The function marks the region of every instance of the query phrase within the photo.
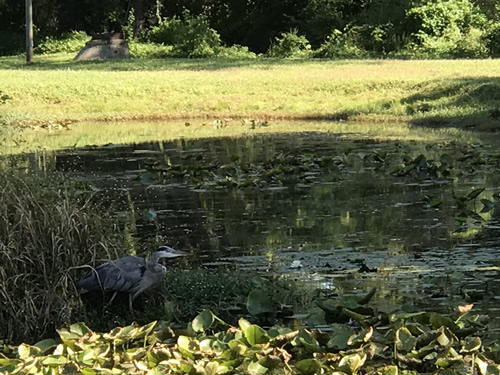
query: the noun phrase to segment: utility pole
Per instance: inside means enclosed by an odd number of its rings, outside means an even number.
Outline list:
[[[32,4],[32,0],[26,0],[26,37],[26,63],[31,63],[33,56],[33,21]]]

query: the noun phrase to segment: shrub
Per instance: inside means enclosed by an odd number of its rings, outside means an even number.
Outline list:
[[[77,53],[83,48],[90,37],[86,33],[82,31],[74,31],[69,33],[65,34],[60,38],[49,37],[45,37],[38,45],[35,50],[37,53],[44,54],[49,54],[62,52],[73,53]]]
[[[181,20],[175,17],[161,21],[159,25],[154,27],[148,32],[146,37],[148,41],[160,44],[169,45],[173,46],[172,55],[178,57],[211,57],[216,55],[221,45],[220,35],[210,27],[208,20],[205,16],[201,15],[197,16],[192,16],[189,11],[185,11]]]
[[[488,29],[488,31],[484,38],[486,45],[487,46],[491,57],[499,57],[500,55],[500,24],[498,23],[492,23]]]
[[[228,58],[255,58],[258,56],[253,52],[249,51],[248,47],[244,46],[236,45],[232,45],[234,46],[226,47],[221,47],[218,52],[217,57]]]
[[[2,187],[0,194],[0,297],[2,304],[0,311],[0,337],[15,342],[54,335],[56,328],[73,319],[78,306],[78,298],[72,281],[75,273],[72,268],[87,264],[92,264],[95,259],[116,257],[111,241],[116,240],[116,233],[106,215],[87,199],[83,199],[78,186],[66,183],[59,175],[37,178],[0,173],[0,183]]]
[[[314,52],[314,57],[325,58],[359,58],[366,57],[368,54],[366,50],[361,46],[360,40],[360,36],[356,28],[352,28],[348,27],[342,32],[336,29],[333,30],[319,49]]]
[[[281,33],[280,36],[275,38],[275,42],[272,44],[267,53],[268,57],[296,58],[305,58],[310,57],[311,53],[311,46],[309,42],[306,37],[302,35],[298,35],[298,29],[294,29],[289,32]]]
[[[412,34],[415,40],[413,48],[418,56],[446,58],[455,57],[485,57],[488,53],[485,37],[485,32],[487,24],[487,19],[470,0],[443,0],[434,2],[430,2],[411,8],[407,13],[409,19],[413,18],[418,25],[418,31]]]
[[[130,53],[132,57],[137,58],[162,58],[171,57],[173,48],[171,45],[167,45],[152,43],[143,43],[134,41],[130,41],[129,46]]]

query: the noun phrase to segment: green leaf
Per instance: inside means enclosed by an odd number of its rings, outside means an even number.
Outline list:
[[[459,328],[450,317],[446,317],[437,313],[432,313],[431,312],[429,321],[433,328],[433,329],[437,329],[444,326],[444,327],[448,327],[452,332],[456,332]]]
[[[210,310],[206,309],[201,312],[198,316],[196,316],[192,322],[192,327],[195,332],[203,332],[205,331],[213,324],[214,320],[214,316],[212,312]]]
[[[306,330],[302,328],[295,337],[292,341],[291,344],[295,346],[303,346],[307,352],[311,353],[320,352],[324,352],[320,345],[318,341],[313,337],[311,333]]]
[[[396,335],[395,340],[398,351],[399,350],[406,352],[408,352],[415,348],[417,342],[417,338],[413,336],[412,335],[410,331],[406,327],[402,327],[396,331]]]
[[[360,367],[365,363],[367,357],[365,353],[355,353],[357,354],[352,354],[344,356],[341,360],[338,365],[338,369],[348,374],[355,374]]]
[[[253,346],[266,343],[269,341],[269,337],[264,329],[256,325],[250,325],[245,331],[245,336],[249,344]]]
[[[352,346],[360,344],[361,345],[369,341],[373,334],[373,327],[369,327],[368,329],[364,329],[362,330],[358,333],[353,335],[347,340],[347,344],[348,346]]]
[[[310,375],[316,373],[321,367],[319,362],[315,359],[310,358],[308,359],[304,359],[299,361],[295,364],[295,368],[299,371],[300,374],[306,375]]]
[[[98,371],[93,369],[87,368],[83,368],[79,371],[84,375],[97,375],[98,373]]]
[[[357,312],[351,310],[344,307],[342,310],[343,314],[344,314],[350,318],[351,318],[359,322],[361,322],[369,318],[370,316],[357,313]]]
[[[481,339],[478,337],[474,337],[472,338],[466,338],[463,346],[462,349],[463,352],[468,352],[468,353],[472,352],[477,351],[479,350],[482,344]]]
[[[55,340],[51,339],[46,339],[36,343],[34,346],[38,347],[40,350],[42,354],[47,352],[50,349],[56,346],[56,344]]]
[[[252,315],[256,315],[275,312],[273,304],[266,292],[260,289],[253,289],[249,294],[247,300],[247,304],[246,304],[248,312]]]
[[[58,355],[54,356],[49,356],[44,359],[41,363],[46,366],[59,366],[67,364],[69,361],[69,359],[65,356]]]
[[[157,323],[157,321],[153,321],[141,327],[136,331],[132,337],[135,339],[145,337],[150,334],[152,330],[153,330]]]
[[[381,369],[378,369],[377,373],[381,375],[398,375],[398,367],[393,365],[388,365],[390,366],[386,366]]]
[[[248,366],[248,371],[253,374],[263,374],[267,372],[268,370],[267,368],[261,365],[260,365],[258,361],[254,361],[256,362],[251,362]]]
[[[424,312],[411,312],[409,313],[395,314],[390,316],[390,321],[393,322],[397,320],[405,320],[423,315],[427,314]]]
[[[240,318],[238,322],[238,324],[240,328],[241,331],[244,332],[251,326],[251,323],[247,320],[243,318]]]
[[[37,346],[32,346],[25,344],[20,344],[18,348],[18,355],[20,359],[25,360],[32,356],[36,356],[37,355],[41,352],[40,348],[36,347]]]
[[[194,352],[198,351],[199,347],[197,340],[186,336],[180,336],[178,337],[177,344],[178,351],[186,357],[190,359],[194,359],[194,356],[192,352]]]
[[[332,336],[327,344],[328,348],[336,350],[342,350],[347,348],[347,342],[350,336],[353,335],[354,329],[345,325],[341,324],[332,324],[333,332]]]
[[[442,199],[434,198],[436,199],[432,199],[429,203],[429,207],[434,208],[436,208],[440,206],[443,202],[443,200]]]
[[[485,189],[484,187],[482,188],[476,189],[470,192],[467,196],[467,197],[469,200],[473,200],[477,198]]]
[[[496,204],[495,202],[485,199],[481,199],[480,201],[484,206],[481,211],[482,213],[491,211],[491,210],[495,208]]]
[[[71,333],[75,334],[79,337],[83,336],[87,334],[92,334],[93,332],[83,322],[78,322],[80,323],[77,323],[70,325],[69,330]]]
[[[365,295],[359,298],[357,302],[361,305],[364,305],[368,303],[376,293],[377,289],[378,288],[374,287]]]

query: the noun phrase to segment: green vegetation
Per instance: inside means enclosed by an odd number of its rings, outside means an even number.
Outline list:
[[[86,186],[65,182],[62,176],[43,176],[30,178],[1,173],[0,182],[2,189],[0,196],[0,262],[2,266],[0,273],[0,295],[2,302],[0,313],[0,336],[9,342],[21,340],[31,340],[53,335],[54,330],[66,322],[74,320],[78,316],[79,302],[73,283],[76,268],[84,264],[91,264],[100,259],[114,258],[117,254],[124,255],[117,249],[120,242],[116,240],[119,236],[104,212],[97,211],[95,205],[88,198],[92,192]]]
[[[46,339],[33,345],[23,344],[17,348],[5,345],[0,353],[0,371],[20,373],[44,373],[61,374],[78,372],[84,374],[132,372],[138,374],[180,373],[189,374],[340,374],[415,374],[419,373],[448,374],[497,374],[500,370],[499,346],[481,342],[480,334],[484,327],[485,317],[470,313],[472,305],[459,306],[458,313],[452,318],[435,313],[416,312],[386,315],[366,306],[375,289],[365,296],[340,303],[331,303],[328,299],[321,304],[324,318],[338,317],[355,320],[357,327],[332,322],[327,331],[306,328],[294,329],[277,326],[265,329],[243,318],[238,319],[237,327],[230,326],[209,310],[204,310],[183,330],[176,330],[155,321],[144,326],[132,325],[114,329],[105,334],[93,332],[83,322],[58,330],[60,340]]]
[[[364,61],[316,61],[261,59],[168,59],[135,59],[124,61],[73,62],[68,55],[38,56],[35,64],[26,67],[20,57],[0,57],[0,125],[38,125],[63,124],[84,120],[105,120],[207,118],[209,124],[215,119],[267,119],[272,118],[366,121],[408,121],[412,124],[469,127],[481,130],[493,130],[498,128],[499,65],[495,60],[419,61],[372,60]]]
[[[169,56],[188,57],[202,57],[217,56],[224,47],[243,46],[253,53],[270,54],[277,57],[318,56],[334,58],[357,58],[365,56],[375,57],[436,58],[450,57],[459,58],[498,57],[500,50],[498,21],[500,17],[500,8],[494,0],[441,0],[437,1],[411,0],[316,0],[269,2],[239,2],[224,0],[201,0],[197,2],[169,2],[165,0],[136,0],[126,3],[115,0],[105,0],[83,4],[64,0],[56,4],[51,0],[40,0],[34,4],[35,34],[35,48],[43,50],[40,45],[52,41],[54,45],[70,33],[79,30],[90,34],[106,32],[124,34],[129,41],[155,45],[150,48],[141,48],[141,53],[150,52],[157,56],[159,52],[155,47],[169,46],[170,50],[161,49]],[[24,8],[14,0],[3,0],[3,11],[0,15],[0,56],[23,51]],[[309,53],[320,49],[320,54]]]

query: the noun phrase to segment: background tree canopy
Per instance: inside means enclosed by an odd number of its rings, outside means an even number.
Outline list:
[[[71,31],[83,31],[88,34],[106,32],[128,31],[130,37],[149,42],[148,35],[150,30],[166,21],[174,19],[183,20],[187,17],[196,20],[199,16],[211,34],[217,33],[218,43],[226,46],[241,45],[256,53],[265,53],[274,44],[289,32],[306,39],[313,50],[320,49],[319,57],[343,57],[352,55],[354,51],[361,51],[360,55],[407,57],[479,57],[498,56],[500,52],[500,27],[496,24],[500,18],[500,6],[496,0],[442,0],[436,1],[414,0],[198,0],[83,0],[37,0],[33,3],[36,43],[47,37],[58,38]],[[16,0],[0,0],[0,55],[23,50],[24,16],[24,3]]]

